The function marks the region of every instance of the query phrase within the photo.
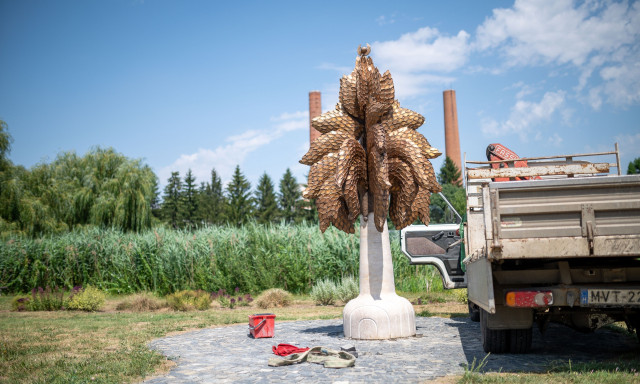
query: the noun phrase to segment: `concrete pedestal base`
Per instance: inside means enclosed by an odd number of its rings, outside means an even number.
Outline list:
[[[360,233],[360,295],[345,306],[343,313],[343,324],[345,337],[356,339],[385,339],[414,336],[416,333],[414,308],[409,301],[397,295],[395,289],[388,230],[386,223],[383,232],[378,232],[373,222],[373,213],[369,213],[368,220],[361,220]]]
[[[352,300],[348,303],[343,312],[344,330],[345,337],[355,339],[387,339],[413,336],[416,334],[415,319],[415,315],[412,304],[406,299],[395,294],[390,296],[386,296],[376,300],[370,295],[361,295],[357,298]]]

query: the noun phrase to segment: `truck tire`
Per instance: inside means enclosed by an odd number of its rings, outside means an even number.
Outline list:
[[[532,327],[525,329],[509,329],[493,330],[488,328],[488,318],[489,314],[483,309],[479,309],[480,321],[483,347],[485,352],[498,353],[510,353],[519,354],[526,353],[531,349],[532,341]]]
[[[509,330],[493,330],[488,328],[488,314],[484,309],[479,309],[480,315],[481,337],[484,351],[488,353],[505,353],[509,351]]]
[[[479,307],[471,302],[469,300],[468,302],[469,316],[471,321],[475,322],[479,322],[480,320],[480,314]]]
[[[510,330],[510,336],[509,334],[510,344],[509,349],[511,353],[518,354],[527,353],[531,349],[532,341],[532,327],[527,329],[514,329]]]

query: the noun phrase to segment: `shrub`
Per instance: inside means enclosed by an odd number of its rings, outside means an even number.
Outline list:
[[[137,312],[152,311],[157,310],[168,306],[166,300],[159,299],[152,294],[148,293],[142,293],[131,296],[132,297],[117,304],[116,310],[129,310]]]
[[[220,289],[220,290],[211,294],[211,298],[219,303],[221,307],[233,309],[236,306],[249,306],[253,299],[250,294],[240,295],[233,297],[227,294],[224,289]],[[237,287],[235,293],[238,294],[239,290]]]
[[[451,291],[456,300],[457,301],[462,303],[467,304],[468,300],[467,291],[466,287],[462,289],[454,289]]]
[[[24,311],[31,310],[30,303],[31,300],[29,296],[23,295],[18,295],[13,298],[11,305],[12,311]]]
[[[256,299],[256,305],[259,307],[264,309],[272,307],[284,307],[290,305],[292,301],[292,297],[290,293],[284,290],[277,288],[272,288],[274,289],[269,289],[261,293]]]
[[[167,303],[172,309],[180,311],[188,311],[196,309],[199,310],[208,310],[211,304],[212,299],[209,293],[201,290],[184,290],[167,296]]]
[[[103,305],[105,301],[105,294],[97,288],[91,286],[87,286],[87,287],[83,289],[72,295],[68,301],[67,305],[67,309],[74,310],[80,310],[84,311],[93,312],[99,310]]]
[[[349,301],[355,298],[359,295],[359,284],[357,279],[352,276],[347,276],[341,280],[340,284],[337,285],[336,290],[336,298],[346,304]]]
[[[17,296],[12,300],[12,310],[17,311],[50,311],[61,310],[65,308],[65,303],[64,292],[56,288],[52,289],[48,287],[44,289],[41,287],[33,289],[30,296],[23,295]]]
[[[48,286],[44,289],[38,286],[38,289],[33,288],[31,299],[29,303],[32,311],[54,311],[64,309],[65,305],[64,295],[63,291],[56,288],[52,289]]]
[[[237,297],[237,305],[240,306],[249,306],[253,299],[250,295],[251,294],[245,294],[247,295]]]
[[[232,299],[229,295],[225,294],[226,295],[217,296],[216,299],[222,308],[228,308],[233,309],[235,306],[235,299]]]
[[[317,305],[331,305],[335,303],[337,294],[337,288],[335,283],[329,279],[322,279],[313,286],[310,295]]]

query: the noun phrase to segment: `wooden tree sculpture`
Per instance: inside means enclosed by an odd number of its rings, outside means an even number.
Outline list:
[[[371,48],[360,49],[354,71],[340,80],[339,102],[335,109],[313,119],[312,124],[322,135],[312,143],[310,149],[300,162],[311,166],[307,188],[303,194],[304,198],[316,198],[322,232],[331,224],[348,233],[354,233],[354,223],[361,213],[366,221],[370,209],[374,212],[375,227],[381,232],[388,212],[396,228],[401,229],[412,223],[418,216],[425,225],[429,222],[430,194],[441,190],[429,159],[440,155],[416,129],[424,123],[424,117],[417,113],[401,107],[394,97],[394,84],[389,70],[381,76],[368,54]]]
[[[345,336],[363,339],[377,339],[415,335],[415,318],[411,304],[395,294],[389,242],[386,221],[388,213],[396,228],[402,229],[419,217],[426,225],[429,221],[430,194],[441,190],[429,159],[441,155],[416,129],[424,123],[424,117],[417,113],[401,107],[395,97],[394,84],[389,70],[381,75],[369,56],[370,48],[368,44],[366,48],[359,47],[354,71],[349,75],[343,76],[340,81],[339,102],[335,109],[313,119],[312,126],[322,134],[312,144],[300,162],[311,166],[307,188],[302,196],[316,199],[320,223],[320,228],[323,232],[332,224],[337,228],[348,233],[354,233],[354,222],[362,214],[360,237],[360,296],[345,307]],[[401,310],[400,317],[407,317],[408,324],[399,327],[410,329],[398,332],[391,329],[381,319],[390,316],[389,310]],[[374,220],[377,235],[370,229],[369,220]],[[385,297],[392,297],[391,301],[383,302]],[[380,312],[378,317],[371,312]]]

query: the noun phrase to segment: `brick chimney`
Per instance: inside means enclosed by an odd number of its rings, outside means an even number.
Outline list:
[[[314,117],[320,116],[322,112],[321,101],[321,91],[310,91],[309,94],[309,117],[310,143],[314,141],[318,137],[320,136],[320,132],[315,129],[311,126],[311,122]]]
[[[445,133],[445,155],[449,157],[455,163],[459,170],[462,170],[461,156],[459,135],[456,100],[455,90],[447,90],[443,92],[444,117]]]

